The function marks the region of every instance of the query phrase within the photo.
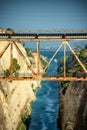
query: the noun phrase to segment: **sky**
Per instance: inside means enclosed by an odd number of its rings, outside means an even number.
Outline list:
[[[40,29],[87,29],[87,0],[0,0],[0,27],[5,28],[11,28],[15,30],[19,30]]]

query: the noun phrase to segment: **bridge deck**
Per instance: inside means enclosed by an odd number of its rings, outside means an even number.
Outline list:
[[[0,59],[6,51],[9,46],[10,48],[10,75],[9,77],[5,77],[4,75],[0,77],[0,80],[34,80],[51,81],[87,81],[87,78],[79,77],[67,77],[66,70],[66,48],[67,46],[72,53],[86,74],[87,74],[87,70],[85,66],[79,58],[75,52],[72,48],[69,43],[69,40],[73,41],[80,40],[86,40],[87,42],[87,30],[85,31],[80,31],[74,32],[76,31],[60,32],[38,32],[18,33],[13,32],[11,33],[5,32],[7,33],[0,33],[0,40],[3,41],[13,41],[9,43],[8,44],[3,50],[2,50],[0,54]],[[40,71],[40,60],[39,62],[40,54],[40,41],[62,41],[62,42],[59,46],[57,50],[56,50],[54,54],[46,66],[43,71],[45,72],[56,55],[60,50],[63,45],[64,59],[64,77],[58,77],[53,75],[52,77],[49,76],[45,77],[41,77],[41,75],[39,75]],[[33,69],[30,65],[26,58],[20,49],[17,45],[16,42],[18,41],[37,41],[37,72],[35,73]],[[34,77],[25,76],[15,77],[13,75],[13,69],[12,71],[13,63],[13,48],[14,46],[21,57],[25,62],[25,63],[30,70],[34,76]]]
[[[65,39],[68,40],[87,40],[87,32],[76,32],[78,33],[74,32],[70,32],[66,33],[68,32],[64,33],[66,32],[62,33],[61,32],[57,33],[15,33],[11,34],[7,33],[9,34],[5,33],[0,33],[0,40],[6,40],[10,41],[8,40],[12,41],[16,40],[25,41],[60,41]]]

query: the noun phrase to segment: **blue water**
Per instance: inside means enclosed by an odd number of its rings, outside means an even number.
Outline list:
[[[33,111],[31,115],[31,123],[29,129],[30,130],[60,130],[58,129],[57,128],[57,121],[58,109],[59,105],[58,90],[59,92],[58,83],[56,82],[42,82],[42,88],[38,90],[40,91],[37,92],[37,100],[36,102],[32,104],[32,107]]]
[[[57,81],[42,81],[41,84],[42,87],[39,89],[36,95],[37,99],[32,105],[32,109],[31,120],[30,126],[28,130],[59,130],[61,129],[57,128],[57,120],[58,116],[59,102],[59,85]],[[52,61],[51,65],[50,66],[48,71],[51,72],[55,72],[57,71],[58,63],[59,62],[56,62]],[[44,55],[49,58],[53,55],[52,51],[51,53],[45,53]],[[59,57],[58,54],[55,58],[58,60],[56,61],[58,61]],[[61,54],[60,55],[61,57]]]

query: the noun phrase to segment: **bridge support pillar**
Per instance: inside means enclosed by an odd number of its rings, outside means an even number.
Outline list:
[[[37,41],[37,75],[39,75],[40,71],[40,43],[41,42]]]
[[[10,52],[10,77],[13,77],[13,43],[11,43]]]
[[[66,76],[66,46],[68,42],[69,41],[63,41],[64,49],[64,79]]]

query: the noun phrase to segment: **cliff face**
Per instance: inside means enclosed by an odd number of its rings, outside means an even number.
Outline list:
[[[0,81],[0,130],[16,130],[19,122],[21,121],[21,117],[23,116],[23,113],[27,113],[27,115],[30,115],[31,112],[31,108],[30,103],[36,100],[35,92],[34,90],[39,87],[40,87],[40,81],[28,81],[24,80],[26,81]],[[7,69],[10,67],[10,46],[3,55],[1,59],[0,60],[0,72],[1,74]],[[24,74],[25,73],[30,72],[30,71],[27,67],[27,66],[24,61],[19,54],[14,46],[13,47],[13,58],[15,58],[17,59],[20,66],[20,68],[19,72]],[[26,58],[28,62],[29,63],[30,63],[28,57],[27,58],[26,51],[22,45],[23,44],[17,43],[18,47],[19,47]],[[1,42],[0,40],[0,52],[2,52],[2,51],[8,43],[7,41]],[[36,62],[33,64],[36,64],[37,60],[37,56],[33,58],[33,62]],[[37,71],[36,67],[35,66],[35,71]]]
[[[37,85],[36,82],[32,81],[34,82],[29,81],[31,82],[27,81],[12,81],[11,83],[7,81],[8,82],[4,81],[6,82],[1,83],[0,87],[4,88],[2,89],[4,90],[0,90],[1,94],[0,92],[0,97],[2,104],[2,109],[4,113],[4,121],[5,125],[7,128],[7,130],[15,129],[13,130],[15,130],[18,124],[18,122],[20,122],[21,113],[25,112],[26,111],[28,112],[26,113],[30,115],[31,111],[31,107],[28,105],[32,102],[35,101],[36,97],[35,98],[35,93],[33,91],[31,85],[32,87],[32,83],[35,87],[38,87],[38,83]],[[3,125],[1,122],[0,123]],[[2,116],[3,118],[3,115]]]
[[[82,82],[78,81],[80,82],[71,82],[67,90],[66,91],[65,95],[64,96],[61,92],[60,97],[60,115],[61,129],[64,130],[87,130],[87,82]]]

